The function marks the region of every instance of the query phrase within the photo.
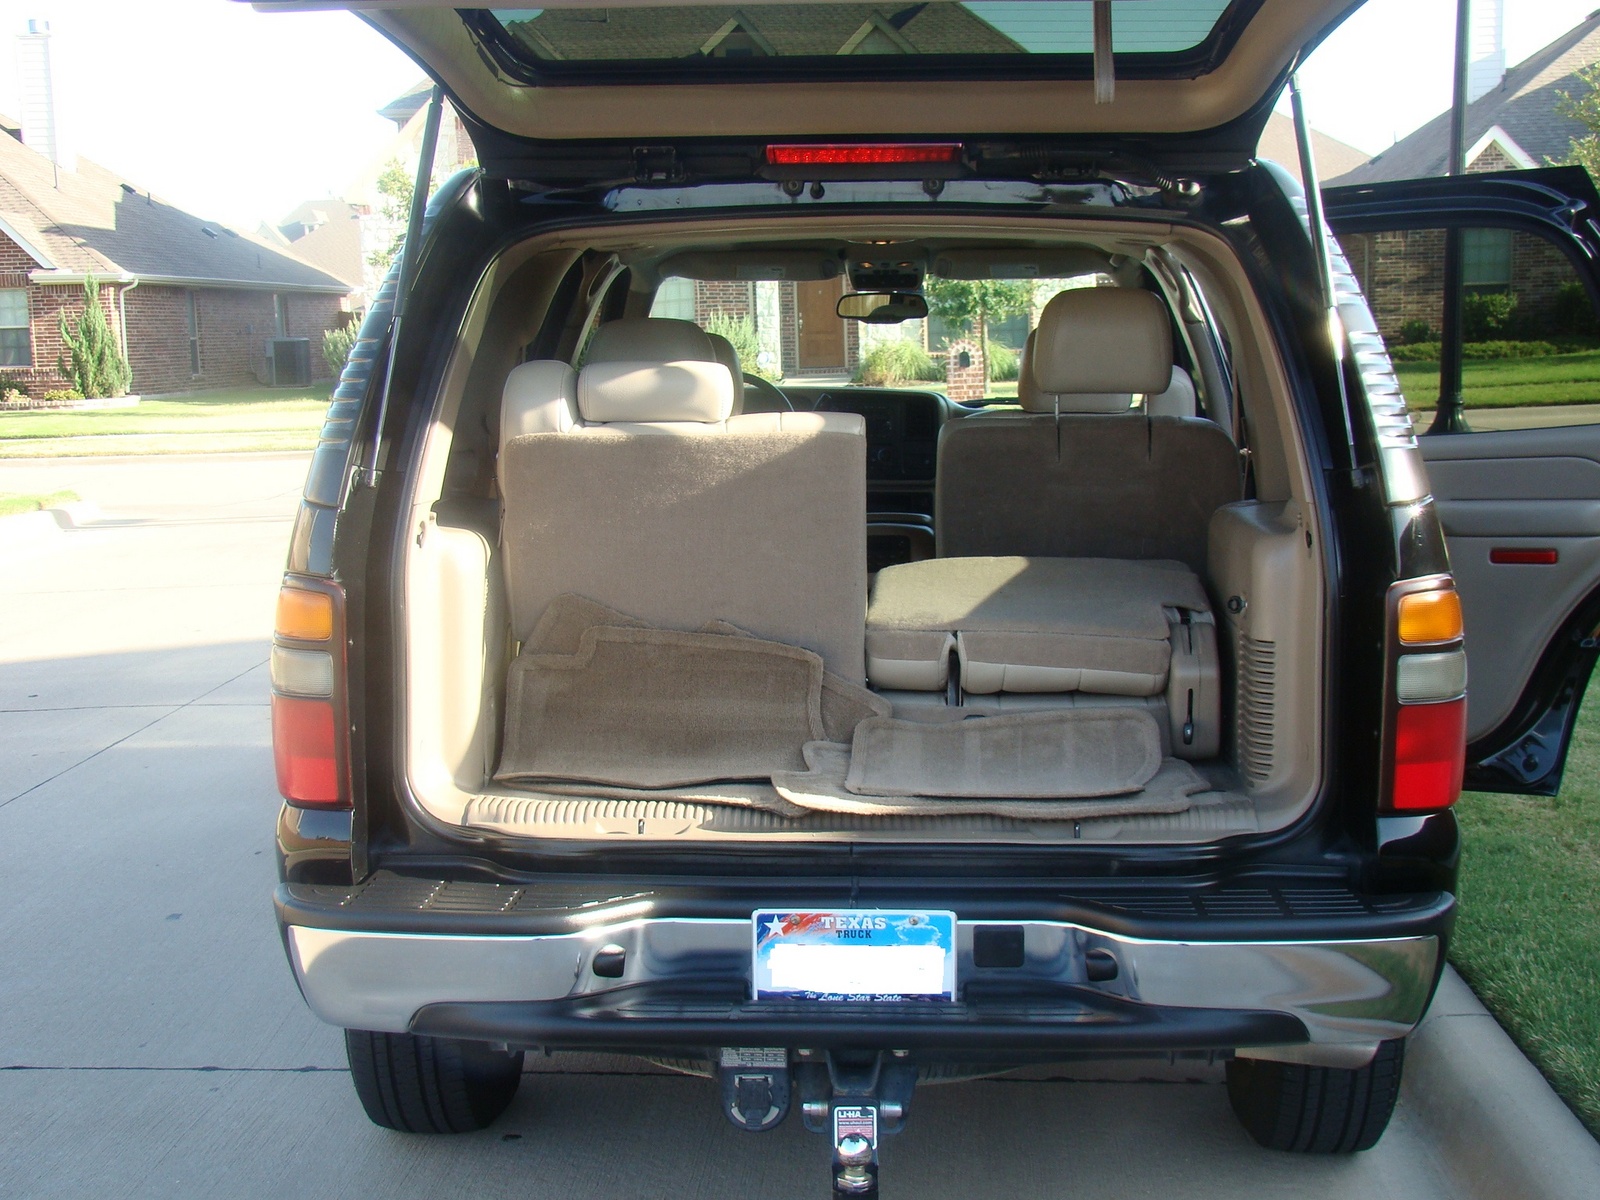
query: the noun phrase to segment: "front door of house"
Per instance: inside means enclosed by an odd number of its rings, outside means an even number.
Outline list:
[[[798,365],[800,370],[843,370],[846,365],[846,338],[843,320],[837,316],[836,307],[843,290],[843,279],[796,283],[798,330]]]

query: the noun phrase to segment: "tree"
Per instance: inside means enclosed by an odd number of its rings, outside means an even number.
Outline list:
[[[382,198],[382,215],[393,231],[388,244],[372,251],[367,261],[381,273],[387,270],[399,253],[405,239],[414,190],[414,173],[408,173],[400,161],[392,159],[375,183]]]
[[[1033,281],[927,279],[924,288],[931,314],[947,322],[973,326],[980,345],[988,346],[987,326],[990,320],[1027,313],[1032,309],[1034,297]]]
[[[63,349],[58,358],[58,369],[85,398],[122,396],[127,393],[131,380],[131,371],[107,319],[99,298],[100,284],[91,274],[84,281],[85,306],[74,326],[64,311],[59,316],[59,328]]]
[[[1568,155],[1562,160],[1551,165],[1579,165],[1585,167],[1594,178],[1600,179],[1600,62],[1579,70],[1574,74],[1586,89],[1585,93],[1576,97],[1566,91],[1558,92],[1555,110],[1557,114],[1580,123],[1590,131],[1585,135],[1570,139]]]
[[[408,168],[397,159],[391,159],[376,182],[378,192],[382,198],[381,211],[386,224],[393,231],[388,244],[372,251],[368,257],[369,264],[377,268],[380,274],[386,272],[400,252],[408,227],[415,186],[415,167]],[[435,194],[448,175],[442,175],[436,170],[430,181],[429,196]],[[467,169],[477,166],[475,160],[467,160],[450,170]]]

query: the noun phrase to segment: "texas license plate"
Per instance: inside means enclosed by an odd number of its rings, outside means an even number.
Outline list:
[[[839,910],[815,912],[758,910],[752,917],[754,998],[877,1002],[955,1000],[955,915],[946,911]]]

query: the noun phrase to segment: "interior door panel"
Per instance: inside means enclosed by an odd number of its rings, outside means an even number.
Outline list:
[[[1463,604],[1469,665],[1468,738],[1473,741],[1492,731],[1509,716],[1547,644],[1600,579],[1600,426],[1569,427],[1420,437],[1420,441]],[[1498,549],[1555,550],[1555,564],[1492,563],[1491,552]]]

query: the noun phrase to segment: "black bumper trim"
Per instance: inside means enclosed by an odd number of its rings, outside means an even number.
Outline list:
[[[742,980],[712,980],[686,984],[647,983],[561,1000],[530,1002],[435,1003],[421,1008],[412,1021],[412,1032],[435,1036],[566,1049],[652,1050],[755,1046],[1014,1052],[1125,1053],[1182,1049],[1228,1051],[1239,1046],[1301,1045],[1310,1037],[1298,1018],[1278,1012],[1162,1007],[1116,999],[1074,988],[968,992],[955,1004],[781,1004],[748,1002]]]

